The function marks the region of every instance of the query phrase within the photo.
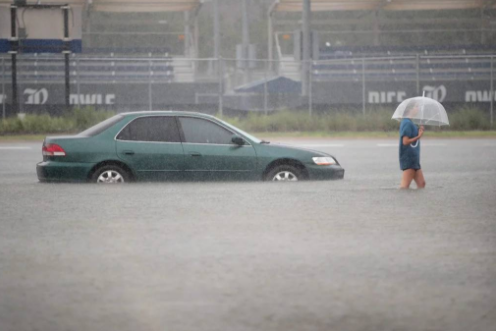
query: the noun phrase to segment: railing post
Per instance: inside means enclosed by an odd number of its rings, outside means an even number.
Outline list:
[[[494,58],[495,57],[491,56],[491,65],[490,78],[491,76],[490,85],[490,125],[491,131],[493,128],[493,115],[494,97],[494,92],[493,73],[493,66]]]
[[[362,58],[362,113],[365,114],[366,102],[366,92],[365,70],[365,60],[366,59]]]

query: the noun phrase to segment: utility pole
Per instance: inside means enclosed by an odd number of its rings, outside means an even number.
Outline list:
[[[250,75],[249,62],[247,59],[249,58],[249,50],[250,40],[249,33],[248,0],[243,0],[242,3],[242,57],[247,60],[243,60],[244,73],[244,82],[247,83],[250,79]]]
[[[214,21],[214,58],[217,59],[220,57],[220,30],[219,13],[219,9],[218,0],[213,0]]]
[[[17,28],[16,24],[17,20],[17,6],[11,5],[10,9],[11,17],[11,36],[10,40],[11,44],[11,50],[8,52],[11,54],[12,86],[12,113],[17,116],[19,111],[18,96],[17,71],[17,55],[19,48],[19,40],[17,36]]]
[[[63,10],[64,26],[64,49],[62,53],[64,54],[65,88],[65,101],[66,111],[68,111],[70,107],[70,55],[71,53],[70,48],[69,25],[69,14],[70,6],[64,6],[60,8]]]

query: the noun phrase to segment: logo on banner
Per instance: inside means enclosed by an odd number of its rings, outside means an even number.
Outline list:
[[[447,93],[447,88],[443,85],[439,85],[441,86],[425,86],[423,87],[423,91],[425,91],[425,96],[436,100],[440,102],[443,102],[446,97]]]
[[[370,104],[389,103],[398,103],[402,102],[405,98],[407,94],[405,91],[369,91],[368,94],[368,103]]]
[[[111,105],[115,104],[115,94],[70,94],[70,104],[73,105]]]
[[[35,89],[31,89],[29,88],[24,90],[24,94],[28,96],[27,100],[24,104],[35,105],[41,105],[46,103],[48,99],[48,92],[46,88],[39,89],[39,90]]]
[[[490,92],[492,91],[484,90],[479,90],[471,91],[473,90],[469,91],[466,91],[465,96],[465,102],[489,102],[492,100],[490,99],[496,100],[496,91],[492,93]]]

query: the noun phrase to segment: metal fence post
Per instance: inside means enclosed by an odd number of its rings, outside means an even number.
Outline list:
[[[219,76],[219,85],[218,92],[219,94],[218,99],[219,97],[218,106],[218,111],[221,118],[223,115],[223,67],[223,60],[224,59],[221,58],[217,59],[218,63],[217,64]]]
[[[152,101],[152,62],[153,61],[149,60],[149,90],[148,88],[149,96],[149,108],[150,112],[153,108]]]
[[[22,80],[19,80],[19,77],[20,71],[18,67],[22,67],[23,66],[19,66],[19,63],[25,62],[25,59],[16,57],[16,65],[15,63],[16,70],[15,68],[16,74],[16,87],[17,103],[16,101],[17,107],[15,108],[17,113],[14,115],[18,116],[19,113],[23,114],[24,112],[24,102],[25,102],[22,91],[23,91],[23,84]]]
[[[419,54],[416,54],[416,95],[419,96],[420,94],[420,59]]]
[[[365,91],[366,89],[365,84],[365,60],[366,59],[362,58],[362,113],[365,114],[366,93]]]
[[[5,58],[2,58],[2,117],[4,121],[6,117],[6,108],[5,104],[6,104],[5,85]]]
[[[268,89],[267,76],[268,64],[270,60],[264,62],[265,66],[264,67],[264,111],[266,117],[268,114]]]
[[[77,91],[77,104],[79,108],[80,106],[80,101],[81,97],[80,90],[80,74],[79,67],[80,69],[79,62],[79,58],[80,57],[76,56],[76,73],[77,85],[76,83]]]
[[[493,128],[493,116],[494,96],[493,69],[493,62],[494,57],[492,55],[491,57],[491,65],[490,78],[491,76],[490,85],[490,125],[491,131]]]
[[[313,100],[312,102],[313,94],[313,90],[312,92],[313,87],[312,80],[313,82],[312,67],[313,63],[310,63],[307,65],[308,69],[307,73],[308,77],[308,102],[309,112],[309,116],[312,117],[313,109]],[[312,62],[310,59],[309,62]]]

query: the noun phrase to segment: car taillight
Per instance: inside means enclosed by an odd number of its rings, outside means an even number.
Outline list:
[[[42,147],[42,154],[45,156],[66,156],[66,152],[60,146],[56,144],[47,144]]]

